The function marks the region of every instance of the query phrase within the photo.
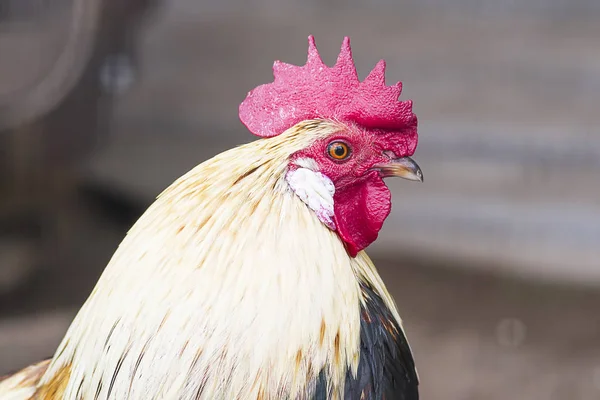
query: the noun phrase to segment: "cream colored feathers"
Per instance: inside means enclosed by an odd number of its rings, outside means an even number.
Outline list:
[[[335,398],[342,393],[347,369],[357,369],[360,334],[359,307],[363,300],[357,279],[366,280],[379,292],[400,322],[395,307],[368,257],[363,251],[354,259],[348,256],[338,236],[324,225],[290,189],[284,178],[290,155],[339,129],[335,122],[307,121],[269,140],[259,140],[223,153],[201,164],[171,185],[135,224],[114,255],[88,300],[78,314],[39,385],[37,390],[55,384],[60,377],[64,399],[264,399],[307,398],[321,369],[328,364],[331,390]]]

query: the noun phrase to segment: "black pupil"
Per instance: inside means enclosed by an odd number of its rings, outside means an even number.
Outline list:
[[[334,150],[335,155],[339,157],[340,157],[344,156],[346,152],[345,148],[341,145],[337,145]]]

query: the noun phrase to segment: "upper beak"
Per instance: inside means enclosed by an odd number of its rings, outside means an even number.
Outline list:
[[[398,177],[414,181],[423,182],[423,174],[417,163],[409,157],[404,157],[402,158],[398,158],[392,159],[388,162],[374,165],[373,168],[378,169],[381,173],[383,177]]]

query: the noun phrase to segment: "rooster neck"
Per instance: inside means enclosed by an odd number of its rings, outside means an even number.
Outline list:
[[[308,144],[299,139],[288,143],[272,140],[255,142],[226,152],[198,166],[169,187],[137,222],[114,255],[91,295],[76,317],[42,381],[46,385],[66,365],[72,366],[64,398],[92,397],[144,399],[157,397],[174,398],[235,398],[239,396],[272,398],[308,396],[312,381],[326,367],[331,391],[342,395],[346,373],[358,369],[361,323],[359,310],[365,301],[360,282],[367,282],[381,297],[399,323],[394,304],[366,254],[362,252],[355,258],[349,257],[340,239],[317,219],[311,210],[292,193],[284,179],[288,155],[297,147]]]

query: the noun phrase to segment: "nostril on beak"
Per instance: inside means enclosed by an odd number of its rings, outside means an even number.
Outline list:
[[[387,151],[383,151],[382,154],[391,159],[391,160],[396,159],[398,158],[394,152],[390,150],[385,150]]]

